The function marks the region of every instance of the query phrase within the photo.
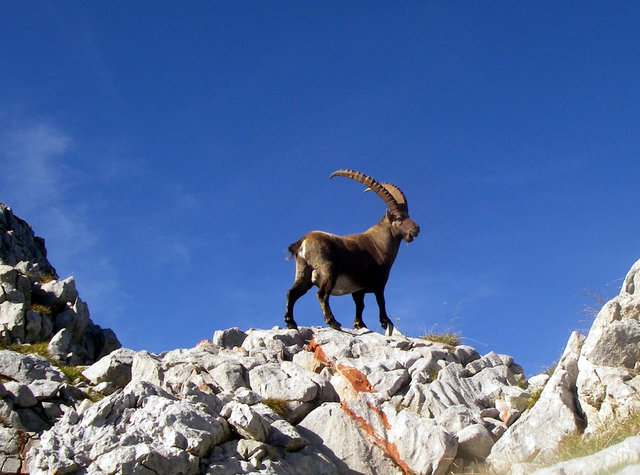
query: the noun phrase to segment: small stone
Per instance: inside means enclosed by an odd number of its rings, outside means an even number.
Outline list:
[[[41,403],[45,415],[49,419],[53,421],[58,419],[65,413],[62,409],[60,404],[48,401],[44,401]]]
[[[14,404],[19,407],[24,408],[28,408],[36,406],[38,402],[31,390],[27,385],[12,381],[9,381],[4,384],[5,389],[13,399]]]
[[[241,403],[246,404],[251,406],[260,403],[262,400],[261,396],[255,392],[247,388],[242,387],[237,389],[234,396],[237,401]]]
[[[247,334],[235,327],[224,330],[215,331],[212,340],[213,343],[223,348],[227,348],[231,349],[242,346],[243,342],[247,338]]]
[[[495,441],[490,431],[481,424],[474,424],[464,428],[456,434],[458,441],[458,454],[466,458],[483,460],[488,456]]]
[[[242,437],[264,442],[266,441],[269,431],[269,425],[265,419],[248,405],[232,401],[225,406],[221,412],[221,416],[225,417],[229,423]]]
[[[48,345],[47,350],[53,359],[62,363],[66,363],[70,344],[71,340],[71,334],[67,328],[62,328],[53,336]]]
[[[82,372],[83,376],[94,384],[108,382],[113,388],[122,388],[128,384],[131,380],[131,369],[136,351],[122,348],[116,350],[102,358]]]

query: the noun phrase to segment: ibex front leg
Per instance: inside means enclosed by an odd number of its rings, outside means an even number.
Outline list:
[[[318,291],[317,295],[324,318],[325,322],[332,328],[337,330],[341,329],[341,325],[335,318],[329,305],[329,297],[336,282],[332,282],[330,278],[322,278],[318,283]]]
[[[388,316],[386,310],[384,294],[383,290],[375,292],[376,301],[379,307],[379,316],[381,327],[385,330],[385,334],[390,335],[393,331],[394,326],[392,322]]]

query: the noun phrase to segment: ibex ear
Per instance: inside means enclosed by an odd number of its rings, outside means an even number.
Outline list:
[[[392,213],[390,210],[387,210],[386,213],[387,216],[390,221],[393,222],[401,221],[403,219],[402,217]]]

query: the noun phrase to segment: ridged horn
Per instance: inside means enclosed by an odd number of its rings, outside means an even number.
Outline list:
[[[392,184],[388,183],[381,183],[382,186],[393,196],[395,200],[398,204],[401,209],[404,209],[405,212],[408,211],[408,204],[405,196],[403,192],[396,186]]]
[[[396,187],[390,184],[391,189],[388,189],[374,179],[360,172],[348,169],[343,169],[333,172],[330,176],[331,179],[335,176],[341,176],[352,179],[359,182],[378,195],[385,203],[391,211],[399,213],[406,212],[406,201],[401,205],[395,198],[393,193],[400,190]],[[401,191],[400,196],[404,197]]]

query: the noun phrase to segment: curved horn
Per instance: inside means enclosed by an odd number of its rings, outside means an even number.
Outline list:
[[[405,212],[408,211],[408,204],[405,196],[403,192],[396,186],[392,184],[388,183],[380,183],[394,198],[397,203],[398,203],[399,207],[405,210]]]
[[[346,169],[342,169],[334,172],[330,175],[330,179],[336,176],[341,176],[352,179],[359,182],[376,193],[385,203],[392,212],[403,212],[402,206],[398,202],[392,193],[385,187],[372,178],[357,171]]]

